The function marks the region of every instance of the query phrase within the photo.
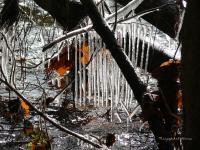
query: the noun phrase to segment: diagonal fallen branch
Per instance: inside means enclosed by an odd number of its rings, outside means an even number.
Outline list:
[[[61,125],[60,125],[54,121],[46,115],[43,113],[38,109],[34,106],[33,106],[31,102],[30,102],[22,95],[13,87],[7,82],[0,78],[0,81],[4,83],[5,85],[9,87],[9,89],[13,91],[17,96],[29,105],[29,107],[33,109],[36,112],[42,117],[46,120],[50,122],[53,125],[62,131],[67,133],[81,140],[82,140],[87,143],[92,145],[93,146],[97,148],[103,148],[103,146],[97,143],[91,141],[87,139],[87,138],[80,134],[70,130],[65,127]]]
[[[81,0],[82,3],[89,16],[93,23],[93,26],[96,31],[101,37],[103,41],[104,42],[111,53],[111,54],[118,65],[126,80],[134,93],[135,97],[139,103],[140,105],[142,101],[142,97],[144,93],[145,91],[146,93],[146,87],[140,80],[135,72],[134,67],[129,59],[121,47],[118,43],[112,31],[108,27],[106,22],[102,17],[92,0]]]

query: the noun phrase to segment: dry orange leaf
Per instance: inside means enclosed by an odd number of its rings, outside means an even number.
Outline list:
[[[83,64],[87,64],[89,60],[89,57],[88,52],[89,48],[87,43],[84,43],[82,48],[81,51],[83,54],[82,58],[81,59],[81,63]]]
[[[24,111],[25,118],[26,116],[28,118],[30,115],[30,109],[28,105],[26,103],[26,101],[25,103],[22,99],[21,102],[21,106]]]
[[[64,47],[61,51],[60,55],[59,53],[59,58],[58,60],[58,56],[51,59],[50,64],[48,68],[46,66],[46,71],[47,73],[51,73],[52,71],[56,71],[60,76],[64,76],[64,74],[68,71],[72,70],[72,67],[73,69],[75,63],[74,60],[75,59],[68,60],[67,58],[68,52],[67,47]],[[81,58],[81,63],[83,64],[87,64],[89,60],[88,48],[88,44],[86,43],[84,43],[82,47],[78,50],[81,51],[83,56]]]

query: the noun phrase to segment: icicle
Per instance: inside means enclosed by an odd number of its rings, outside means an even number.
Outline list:
[[[102,106],[101,102],[102,104],[102,45],[101,41],[102,43],[100,36],[99,38],[99,50],[98,48],[99,52],[98,51],[99,55],[98,53],[99,61],[97,62],[99,62],[97,67],[99,71],[99,104],[101,104],[101,106]]]
[[[119,123],[122,123],[122,121],[118,113],[117,112],[113,114],[117,117],[117,118],[119,121]]]
[[[121,80],[120,75],[121,77],[120,73],[121,73],[118,67],[117,69],[117,76],[116,80],[117,78],[116,82],[117,86],[116,91],[116,95],[115,100],[116,98],[115,106],[117,107],[118,104],[120,99],[120,89],[121,83],[120,85]]]
[[[1,64],[2,70],[4,74],[6,79],[8,79],[8,69],[9,55],[9,51],[4,41],[1,43],[3,43],[2,46],[2,59],[0,60],[2,60]]]
[[[109,52],[105,60],[106,68],[105,76],[106,75],[105,77],[106,81],[105,80],[106,84],[106,88],[105,86],[106,90],[106,107],[108,107],[109,99],[108,100],[109,96],[109,91],[110,93],[109,88],[109,65],[110,67],[109,63],[110,59],[109,58],[110,54]]]
[[[146,121],[140,126],[139,131],[140,132],[141,132],[143,127],[149,122]]]
[[[68,39],[67,44],[67,52],[68,56],[67,54],[67,60],[70,60],[70,48],[69,47],[70,43]]]
[[[74,96],[75,100],[74,99],[75,103],[76,107],[78,104],[78,61],[77,54],[78,56],[77,42],[77,37],[74,38],[75,52],[75,92],[74,90],[75,94],[75,98]]]
[[[133,93],[132,89],[130,89],[130,101],[129,105],[132,104],[134,94]]]
[[[135,66],[137,66],[138,60],[139,51],[140,37],[140,28],[138,23],[137,26],[137,42],[136,53],[136,57],[135,64],[136,62]]]
[[[128,35],[129,39],[127,40],[129,40],[128,51],[128,53],[129,51],[128,56],[130,60],[132,59],[131,56],[132,51],[131,48],[132,34],[132,28],[131,24],[129,24],[128,29]]]
[[[129,24],[128,27],[129,41],[129,45],[128,49],[129,53],[128,56],[130,59],[131,61],[132,59],[132,53],[131,44],[133,36],[132,28],[132,24]],[[130,102],[130,95],[131,89],[129,85],[128,86],[127,97],[127,101]]]
[[[81,39],[82,40],[80,35],[78,35],[78,54],[79,52],[78,56],[79,56],[78,60],[79,60],[78,64],[79,68],[78,67],[79,72],[78,70],[79,78],[79,83],[78,81],[79,85],[79,101],[81,107],[82,104],[82,70],[81,72],[82,68],[82,61],[81,63],[82,57],[82,51],[81,53],[82,49],[81,41],[82,43]]]
[[[120,83],[120,70],[117,64],[115,62],[116,66],[116,76],[115,81],[116,85],[115,83],[116,88],[115,86],[116,90],[115,99],[115,105],[117,108],[118,102],[119,104],[120,94],[119,96],[120,86],[121,86]],[[118,30],[117,35],[117,37],[119,45],[122,45],[122,41],[121,34],[120,30]]]
[[[110,70],[111,68],[111,73],[110,88],[110,95],[111,93],[110,98],[110,104],[111,112],[110,110],[111,114],[111,121],[112,123],[112,119],[113,115],[112,117],[113,112],[113,108],[114,94],[114,87],[115,89],[114,84],[114,80],[115,82],[114,77],[114,71],[113,70],[114,66],[114,62],[113,61],[115,60],[111,59],[111,65],[109,66],[111,66]]]
[[[94,76],[93,74],[94,80],[93,78],[94,92],[94,106],[96,107],[97,106],[97,102],[96,91],[97,93],[96,86],[96,60],[97,62],[96,57],[94,57],[93,66],[93,70]],[[96,36],[94,36],[94,42],[93,43],[94,51],[96,50],[95,47],[96,47],[95,43],[96,45]],[[96,34],[96,33],[95,32],[95,34]]]
[[[42,62],[44,63],[46,58],[47,52],[43,52],[42,55]]]
[[[126,34],[127,34],[126,29],[127,29],[126,26],[123,26],[123,48],[126,54],[127,43]]]
[[[45,45],[45,41],[44,37],[43,33],[44,35],[43,31],[44,30],[41,31],[39,37],[40,35],[40,38],[42,45]],[[47,52],[43,52],[42,59],[44,64],[46,58]]]
[[[52,85],[56,86],[54,85],[56,85],[56,80],[57,79],[53,78],[51,80]]]
[[[116,102],[115,106],[117,107],[118,102],[119,104],[120,96],[120,91],[121,83],[120,85],[121,81],[121,72],[118,66],[117,68],[117,84],[116,95],[115,100],[116,98]],[[118,32],[118,41],[121,46],[122,46],[123,39],[122,36],[123,33],[121,29],[119,29]]]
[[[147,43],[147,50],[145,64],[145,73],[147,73],[148,66],[149,56],[150,45],[152,44],[152,40],[153,36],[152,37],[153,31],[152,27],[149,27],[149,35],[148,39],[149,39]]]
[[[120,46],[122,47],[123,45],[122,46],[123,43],[123,39],[122,41],[123,37],[123,30],[121,29],[119,29],[118,34],[118,41]]]
[[[96,73],[97,87],[97,97],[98,95],[97,100],[97,107],[99,107],[100,103],[100,87],[99,76],[100,78],[99,69],[99,52],[96,57],[96,71],[97,75]],[[98,51],[100,47],[99,42],[99,37],[96,33],[95,47],[96,47],[95,51]]]
[[[94,65],[94,60],[95,62],[94,58],[95,60],[94,56],[93,56],[91,64],[91,94],[93,94],[93,103],[95,106],[94,95],[94,72],[95,74]],[[91,52],[90,50],[92,56],[93,53],[94,55],[94,37],[93,36],[94,32],[92,30],[90,34],[91,36]]]
[[[124,31],[123,31],[124,33],[123,33],[123,38],[124,38],[124,50],[125,50],[125,52],[127,54],[127,48],[129,48],[127,47],[127,38],[126,39],[127,31],[126,31],[126,28],[124,29]],[[128,86],[128,83],[125,81],[125,79],[124,79],[124,82],[125,82],[124,100],[125,100],[125,105],[127,103],[127,86]],[[125,26],[126,27],[126,26]]]
[[[40,31],[40,38],[42,45],[45,45],[44,35],[43,34],[43,29],[41,33]]]
[[[108,99],[108,95],[107,92],[108,94],[107,87],[107,56],[110,54],[107,54],[107,50],[105,44],[103,43],[104,54],[103,57],[103,70],[104,68],[103,73],[103,78],[104,86],[105,100],[104,101],[106,102],[106,106],[108,102],[107,103]]]
[[[145,50],[145,43],[146,39],[145,41],[146,35],[146,28],[147,27],[143,26],[143,34],[141,35],[142,37],[142,48],[141,59],[139,60],[141,60],[140,64],[140,68],[143,69],[144,56]]]
[[[101,100],[101,105],[103,108],[104,98],[104,89],[103,74],[106,73],[102,71],[104,71],[103,68],[103,61],[104,49],[101,37],[99,40],[100,44],[99,58],[100,60],[99,68],[100,72],[99,70],[100,78],[100,82],[101,88],[100,86]]]
[[[116,106],[117,105],[117,101],[116,97],[117,93],[117,78],[118,74],[117,69],[118,67],[115,61],[114,60],[113,58],[114,67],[113,69],[114,73],[113,81],[114,79],[113,84],[114,84],[113,87],[114,88],[113,93],[113,106]]]
[[[87,82],[88,86],[88,97],[89,103],[90,105],[91,93],[91,85],[92,87],[91,82],[92,84],[91,79],[91,75],[92,73],[91,68],[92,70],[91,66],[92,68],[91,64],[91,62],[88,67],[88,84]],[[91,32],[88,32],[88,56],[90,61],[92,53],[92,48],[91,43],[92,45],[91,36]]]
[[[58,47],[57,54],[58,58],[57,56],[57,61],[60,61],[60,57],[61,49],[63,49]]]
[[[58,89],[59,88],[61,87],[61,79],[60,78],[56,78],[57,82]]]
[[[48,59],[48,68],[49,68],[51,63],[51,59]]]
[[[136,23],[132,23],[132,33],[133,31],[132,38],[132,62],[134,66],[136,63],[136,51],[135,47],[136,43],[136,32],[137,34],[136,29]]]
[[[82,87],[83,91],[83,104],[85,108],[85,106],[86,102],[85,104],[86,98],[86,75],[85,64],[85,60],[84,58],[82,64],[83,62],[83,72],[82,70],[83,76],[83,89]],[[83,58],[87,57],[86,56],[86,52],[84,47],[86,46],[85,35],[84,33],[83,36],[82,41],[83,39],[82,43],[83,42],[82,50],[83,54]]]

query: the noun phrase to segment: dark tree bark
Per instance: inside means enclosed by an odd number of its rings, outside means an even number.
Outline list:
[[[200,133],[200,97],[199,93],[200,89],[200,79],[199,81],[200,73],[200,65],[199,61],[200,55],[199,45],[200,41],[199,34],[200,36],[200,15],[199,11],[200,1],[198,0],[188,0],[188,3],[186,11],[185,18],[183,26],[182,35],[181,37],[183,45],[182,52],[182,74],[183,92],[185,116],[184,123],[184,137],[187,138],[192,138],[190,139],[186,139],[184,140],[185,144],[185,150],[199,149],[196,147],[199,145]]]

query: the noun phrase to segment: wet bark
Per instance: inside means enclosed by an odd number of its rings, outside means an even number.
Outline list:
[[[199,37],[200,33],[200,14],[198,13],[199,9],[200,1],[196,0],[188,0],[188,3],[185,16],[181,38],[183,44],[182,53],[182,74],[183,92],[185,116],[184,123],[184,138],[189,138],[187,139],[183,139],[184,141],[185,146],[185,150],[197,149],[196,146],[199,145],[200,133],[200,99],[199,90],[200,92],[200,79],[199,81],[200,73],[200,65],[199,61],[200,55],[199,47],[200,39]]]

